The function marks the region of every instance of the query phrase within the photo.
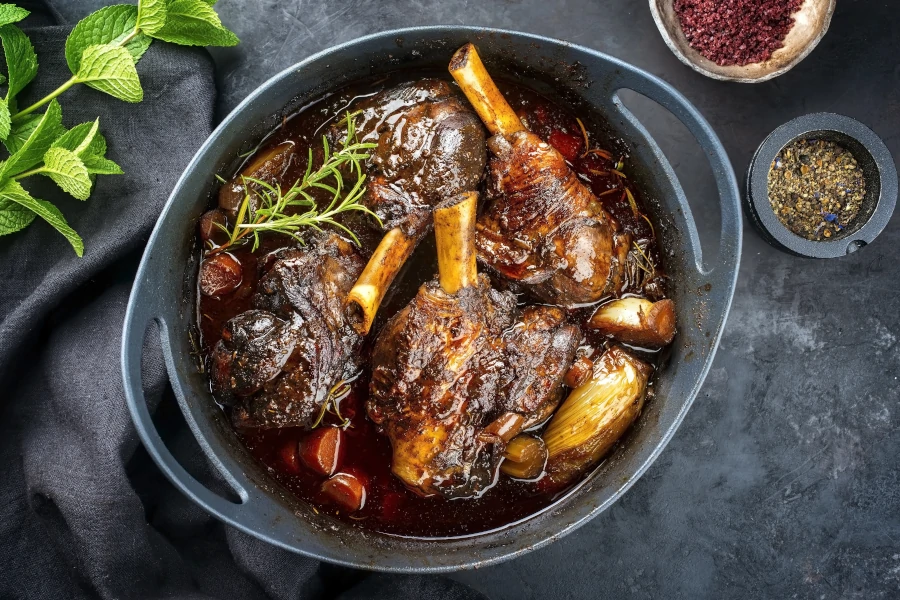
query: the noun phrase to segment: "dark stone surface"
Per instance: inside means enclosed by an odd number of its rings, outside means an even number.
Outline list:
[[[818,261],[793,257],[771,248],[747,225],[739,285],[730,319],[712,371],[685,422],[659,460],[622,500],[583,529],[538,552],[499,566],[453,576],[496,598],[900,598],[900,293],[900,216],[896,215],[875,243],[846,258]],[[638,0],[407,1],[337,1],[220,0],[216,9],[243,40],[239,48],[215,51],[222,92],[220,111],[228,111],[265,79],[316,51],[363,34],[396,27],[446,23],[504,27],[561,38],[601,50],[662,76],[692,100],[721,136],[740,179],[755,148],[777,125],[806,112],[833,111],[862,120],[884,139],[897,161],[900,153],[900,11],[892,0],[840,0],[831,28],[819,47],[793,71],[766,84],[746,85],[710,81],[679,63],[659,38],[645,2]],[[628,99],[666,151],[700,213],[710,213],[700,232],[712,235],[711,251],[715,251],[716,207],[708,166],[683,129],[646,100]],[[106,0],[76,0],[64,10],[73,21]]]

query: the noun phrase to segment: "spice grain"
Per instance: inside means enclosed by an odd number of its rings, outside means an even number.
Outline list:
[[[794,233],[809,240],[819,241],[837,238],[856,219],[865,196],[865,182],[862,171],[851,152],[839,145],[829,141],[814,139],[802,139],[791,143],[781,150],[772,163],[768,175],[768,197],[774,212],[781,222]]]

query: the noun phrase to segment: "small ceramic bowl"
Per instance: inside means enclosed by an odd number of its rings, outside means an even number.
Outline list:
[[[674,0],[649,0],[650,9],[655,22],[665,42],[679,60],[700,73],[714,79],[747,83],[763,82],[783,74],[798,64],[815,48],[826,32],[836,5],[836,0],[805,0],[798,11],[794,15],[795,23],[785,38],[783,47],[775,51],[767,61],[741,66],[720,66],[703,56],[689,44],[682,30],[678,16],[674,12]]]
[[[747,193],[745,197],[745,208],[749,216],[766,240],[776,247],[800,256],[815,258],[834,258],[854,252],[873,241],[886,226],[895,208],[898,190],[897,172],[891,153],[880,138],[865,125],[848,117],[831,113],[812,113],[789,121],[772,132],[759,147],[751,160],[747,175]],[[797,235],[788,229],[776,216],[768,197],[768,173],[773,161],[783,148],[798,139],[820,139],[834,142],[851,152],[862,170],[866,186],[866,191],[858,216],[835,237],[822,241],[812,241]]]

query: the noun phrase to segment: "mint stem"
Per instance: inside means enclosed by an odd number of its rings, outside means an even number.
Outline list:
[[[12,121],[18,121],[25,115],[29,114],[60,95],[79,81],[74,75],[73,77],[40,101],[37,102],[17,113],[12,117]]]
[[[12,118],[13,122],[21,120],[21,118],[33,112],[42,106],[46,104],[63,93],[75,84],[82,83],[75,75],[55,90],[39,101],[16,113]],[[116,44],[118,46],[124,46],[140,34],[140,30],[136,27],[131,33]]]
[[[42,166],[28,171],[23,172],[17,175],[12,177],[12,179],[17,180],[23,179],[23,178],[44,172],[45,170],[43,164]]]

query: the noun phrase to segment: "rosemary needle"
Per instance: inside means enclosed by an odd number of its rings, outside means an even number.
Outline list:
[[[362,163],[370,157],[367,151],[375,147],[375,143],[364,143],[356,141],[355,119],[348,113],[346,120],[348,133],[336,151],[332,151],[325,136],[322,138],[324,157],[322,165],[313,171],[313,149],[309,148],[309,158],[305,175],[285,192],[280,185],[275,185],[253,178],[242,178],[246,192],[231,230],[225,229],[229,236],[229,241],[207,252],[214,255],[252,236],[254,252],[259,247],[259,234],[266,231],[284,234],[303,242],[300,231],[307,227],[319,230],[326,224],[345,231],[355,243],[360,244],[357,236],[345,226],[336,220],[340,214],[355,211],[370,215],[380,223],[379,217],[361,202],[366,190],[365,186],[366,176],[363,172]],[[320,209],[310,192],[314,189],[326,190],[332,197],[325,209]],[[260,207],[251,215],[251,193],[260,200]],[[344,179],[347,171],[357,178],[348,190]],[[249,184],[256,187],[252,193]]]

